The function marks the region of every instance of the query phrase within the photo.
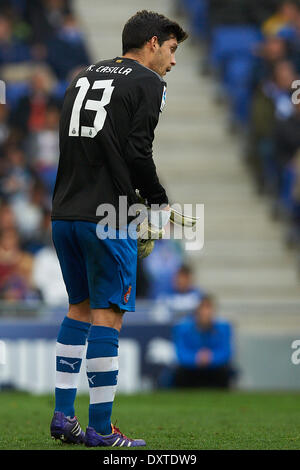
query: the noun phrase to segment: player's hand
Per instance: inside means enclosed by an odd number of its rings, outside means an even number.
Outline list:
[[[148,212],[148,220],[150,225],[157,228],[162,230],[168,223],[170,219],[170,214],[171,214],[169,205],[159,210],[153,210],[149,209]]]
[[[138,239],[138,254],[139,258],[143,259],[150,255],[154,248],[155,242],[154,240],[150,239],[146,240],[140,239]]]
[[[164,229],[160,229],[150,224],[149,223],[147,216],[142,223],[138,227],[138,255],[140,258],[144,258],[150,255],[154,248],[155,244],[155,240],[161,239],[164,233]]]
[[[144,217],[146,218],[139,224],[137,229],[138,231],[138,239],[141,240],[157,240],[163,237],[163,236],[165,232],[163,228],[156,227],[156,226],[150,223],[148,217]]]
[[[139,224],[137,228],[138,232],[138,255],[140,258],[144,258],[150,255],[154,248],[155,244],[155,240],[161,239],[164,235],[165,231],[163,227],[169,222],[170,214],[170,206],[168,205],[160,210],[155,211],[148,208],[147,211],[147,215],[143,221]],[[137,195],[141,203],[145,205],[145,201],[141,197],[137,191]]]
[[[204,348],[200,350],[199,350],[196,357],[196,362],[199,367],[203,367],[208,365],[211,363],[212,357],[212,352],[208,349]]]

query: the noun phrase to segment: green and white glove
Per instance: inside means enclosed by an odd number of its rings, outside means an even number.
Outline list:
[[[145,258],[150,255],[153,250],[155,245],[155,241],[150,239],[148,240],[144,240],[138,239],[138,257],[142,259]]]
[[[161,229],[150,223],[147,216],[139,226],[138,229],[139,236],[138,237],[138,255],[140,258],[144,258],[150,255],[153,250],[155,245],[155,241],[162,238],[165,232],[163,228]]]
[[[165,231],[163,227],[170,221],[174,225],[189,227],[191,228],[195,226],[199,218],[186,215],[171,207],[170,210],[163,210],[151,211],[146,202],[140,195],[138,189],[136,193],[141,203],[148,207],[148,217],[145,217],[144,221],[139,225],[138,250],[138,255],[141,259],[147,257],[154,250],[155,241],[163,237]]]

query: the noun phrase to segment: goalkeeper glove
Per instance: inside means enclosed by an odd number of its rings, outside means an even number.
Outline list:
[[[155,244],[155,240],[162,238],[165,232],[163,228],[161,229],[150,223],[147,216],[143,221],[138,227],[138,255],[140,258],[144,258],[150,255],[154,248]]]

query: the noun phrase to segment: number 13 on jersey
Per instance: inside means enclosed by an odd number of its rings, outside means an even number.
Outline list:
[[[103,90],[103,95],[100,101],[88,99],[86,102],[84,109],[87,110],[95,111],[96,113],[93,124],[93,127],[85,126],[84,125],[80,126],[80,112],[87,93],[91,86],[87,77],[82,77],[76,82],[76,87],[79,87],[79,91],[74,102],[70,121],[69,132],[69,136],[75,137],[77,136],[94,138],[101,129],[103,128],[107,114],[105,106],[109,104],[111,99],[112,94],[115,87],[112,86],[113,80],[97,80],[92,84],[92,89],[96,89]]]

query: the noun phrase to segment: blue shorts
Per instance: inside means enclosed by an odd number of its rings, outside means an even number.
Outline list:
[[[97,224],[92,222],[55,220],[52,223],[52,236],[68,294],[70,304],[77,304],[89,298],[91,308],[108,308],[115,304],[121,311],[135,311],[136,283],[137,257],[137,241],[129,237],[125,239],[99,239],[96,232]],[[119,234],[121,230],[114,231]]]

